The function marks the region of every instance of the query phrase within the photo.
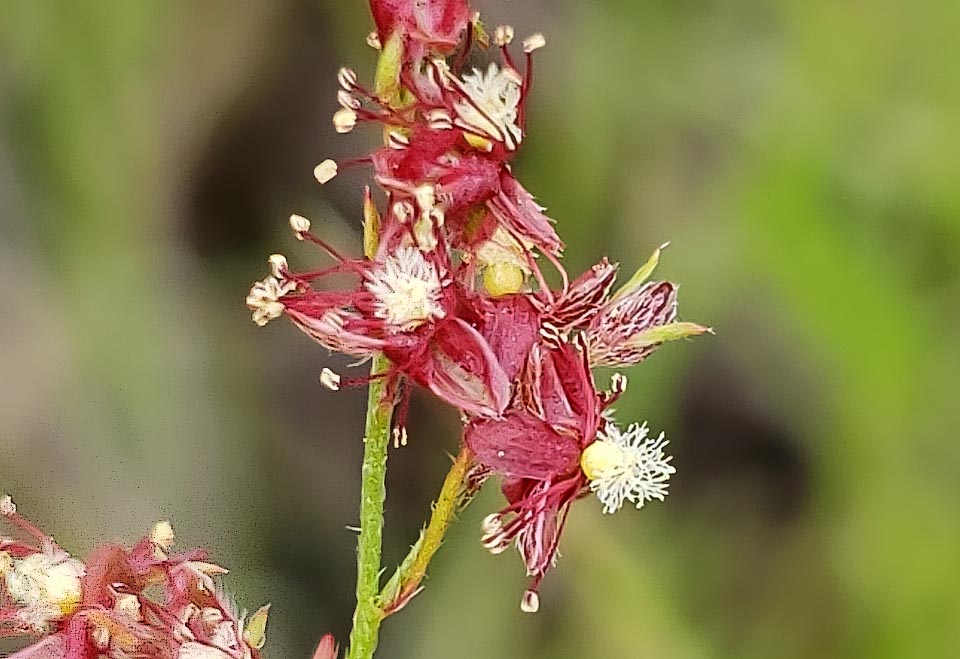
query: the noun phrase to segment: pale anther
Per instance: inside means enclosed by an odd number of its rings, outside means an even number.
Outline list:
[[[338,174],[338,167],[336,162],[331,159],[327,159],[318,164],[314,169],[314,174],[315,178],[321,185],[326,183],[333,179]]]
[[[541,33],[536,33],[524,39],[523,44],[524,52],[529,54],[545,46],[546,42],[544,35]]]

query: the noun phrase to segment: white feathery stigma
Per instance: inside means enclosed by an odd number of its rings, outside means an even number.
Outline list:
[[[516,149],[522,138],[522,131],[517,122],[519,105],[521,98],[521,80],[517,72],[509,68],[500,69],[496,63],[491,63],[485,72],[475,69],[463,75],[462,88],[469,98],[456,103],[456,110],[460,124],[467,128],[501,141],[510,149]]]
[[[613,513],[620,509],[626,501],[631,501],[639,509],[648,501],[655,499],[663,501],[667,493],[669,477],[677,471],[670,463],[672,458],[664,453],[664,448],[668,444],[663,433],[655,438],[649,438],[647,424],[631,424],[626,430],[622,430],[612,422],[598,436],[597,440],[585,449],[581,458],[581,467],[590,480],[590,488],[604,505],[603,513]]]
[[[445,312],[440,303],[442,296],[442,281],[436,267],[425,259],[423,253],[415,247],[402,247],[385,259],[380,267],[367,274],[366,290],[376,298],[375,315],[384,320],[397,332],[411,330],[431,320],[445,317]]]

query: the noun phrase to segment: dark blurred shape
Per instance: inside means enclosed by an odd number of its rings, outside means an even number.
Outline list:
[[[186,211],[187,235],[199,253],[210,256],[241,250],[253,250],[264,242],[278,222],[275,211],[279,199],[289,204],[309,194],[321,195],[310,173],[323,152],[322,143],[333,135],[328,119],[336,109],[330,85],[323,82],[334,80],[340,59],[330,33],[331,25],[320,3],[304,0],[289,4],[281,30],[274,42],[273,64],[270,70],[252,73],[261,80],[244,88],[245,94],[226,106],[208,145],[204,147],[196,176],[190,182],[189,202]]]
[[[779,422],[752,404],[742,377],[719,356],[712,355],[691,372],[679,403],[679,423],[673,434],[678,439],[671,443],[677,464],[682,465],[675,479],[672,502],[692,504],[705,498],[724,497],[734,490],[738,501],[746,500],[756,504],[749,510],[741,510],[744,515],[754,514],[769,522],[788,523],[802,515],[809,496],[810,486],[809,458],[802,450],[800,440],[791,433],[787,424]]]

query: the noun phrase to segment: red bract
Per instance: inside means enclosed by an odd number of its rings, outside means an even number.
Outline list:
[[[128,659],[135,656],[156,659],[257,659],[264,640],[268,606],[260,609],[245,621],[212,578],[227,571],[205,561],[205,552],[197,551],[175,556],[167,555],[174,538],[169,525],[163,522],[131,550],[111,543],[97,547],[85,564],[70,557],[46,535],[18,515],[8,496],[0,501],[4,516],[38,542],[38,546],[0,537],[0,635],[38,635],[40,640],[13,655],[10,659]]]

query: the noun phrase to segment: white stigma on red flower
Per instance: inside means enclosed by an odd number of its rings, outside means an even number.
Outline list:
[[[626,501],[631,501],[639,509],[648,501],[655,499],[663,501],[667,493],[668,479],[677,471],[670,463],[671,458],[663,450],[668,443],[662,433],[654,439],[649,438],[646,424],[632,424],[624,431],[611,422],[598,436],[597,440],[585,449],[581,458],[581,466],[590,482],[589,486],[603,504],[603,513],[613,513],[620,509]]]
[[[270,321],[281,316],[284,311],[284,305],[280,302],[280,298],[296,289],[296,283],[289,280],[281,280],[274,276],[270,276],[261,281],[255,282],[246,298],[246,304],[252,312],[252,319],[258,326],[263,327]]]
[[[436,267],[427,261],[419,249],[412,247],[402,247],[384,260],[380,267],[368,273],[365,287],[375,298],[375,315],[385,321],[396,332],[412,330],[431,320],[445,317],[445,312],[440,303],[442,295],[442,282]]]
[[[464,75],[462,81],[462,90],[469,98],[456,103],[456,111],[458,115],[458,125],[503,142],[511,150],[516,149],[522,138],[522,131],[517,122],[521,93],[521,80],[518,73],[510,68],[501,69],[492,62],[484,73],[476,69]]]

